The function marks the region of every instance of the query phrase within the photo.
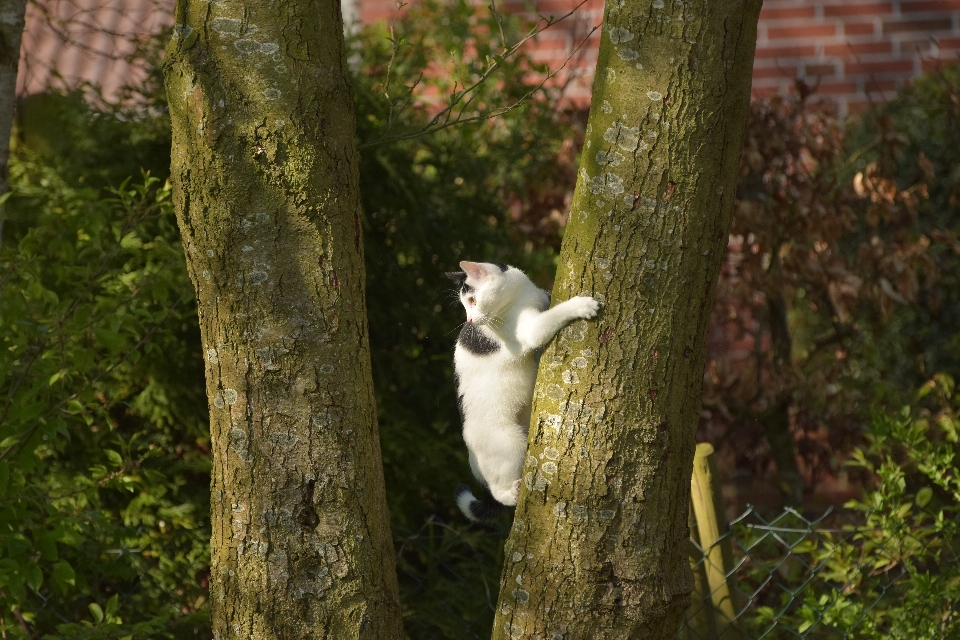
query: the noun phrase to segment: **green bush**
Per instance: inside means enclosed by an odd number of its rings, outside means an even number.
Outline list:
[[[874,243],[873,252],[898,267],[898,277],[889,281],[907,303],[871,310],[882,323],[873,322],[863,351],[870,351],[863,368],[881,373],[876,377],[877,397],[888,397],[914,389],[934,372],[944,372],[956,378],[960,373],[960,156],[960,66],[951,64],[918,78],[892,101],[876,106],[852,127],[846,139],[850,158],[845,176],[859,186],[869,204],[856,240],[863,244]],[[910,246],[923,249],[922,255]]]
[[[208,562],[208,438],[204,421],[205,405],[194,305],[167,187],[149,176],[108,191],[72,186],[48,165],[22,160],[11,163],[12,197],[7,206],[21,219],[33,220],[29,230],[0,247],[0,326],[5,356],[0,362],[0,571],[0,626],[9,637],[17,637],[30,627],[35,638],[203,637],[207,626],[204,583]]]
[[[822,637],[938,639],[956,637],[960,632],[960,520],[960,479],[957,475],[957,459],[960,452],[960,408],[952,377],[941,374],[920,389],[917,408],[906,407],[898,413],[880,413],[875,418],[868,448],[855,451],[851,463],[869,472],[876,479],[875,488],[859,500],[845,505],[864,514],[863,523],[840,534],[824,533],[814,542],[797,548],[797,553],[808,553],[820,568],[819,575],[834,587],[826,592],[804,591],[803,605],[797,612],[797,629],[801,634],[812,628]]]

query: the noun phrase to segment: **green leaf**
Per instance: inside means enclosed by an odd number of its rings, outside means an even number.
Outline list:
[[[58,371],[51,376],[48,381],[48,385],[51,386],[55,384],[59,380],[66,374],[66,370],[62,370]]]
[[[929,487],[923,487],[917,492],[915,500],[917,506],[921,507],[925,507],[930,501],[933,495],[933,490]]]
[[[58,542],[75,547],[81,544],[84,540],[84,538],[71,528],[64,526],[55,530],[56,538]]]
[[[98,624],[103,621],[104,617],[103,611],[99,604],[95,603],[90,603],[88,607],[93,617],[96,624]]]
[[[118,600],[119,594],[114,594],[108,601],[106,607],[106,614],[108,617],[113,615],[117,611],[118,607]]]
[[[59,559],[58,552],[56,544],[57,540],[57,532],[48,532],[40,535],[37,541],[37,546],[41,553],[41,556],[46,560],[54,561]]]
[[[24,568],[23,573],[27,583],[33,590],[39,590],[43,582],[43,576],[41,568],[38,564],[32,563]]]
[[[69,587],[75,587],[75,572],[71,565],[65,561],[59,561],[54,564],[52,568],[53,577],[57,584],[63,591],[67,591]]]
[[[116,451],[107,449],[104,454],[109,458],[112,463],[118,467],[122,466],[123,460],[120,454]]]
[[[98,342],[107,349],[113,351],[119,351],[123,348],[124,340],[114,331],[103,329],[96,329],[94,332]]]
[[[18,436],[9,436],[0,441],[0,449],[5,449],[13,446],[17,444],[20,440]]]
[[[142,247],[143,241],[138,237],[137,232],[133,231],[128,233],[121,239],[120,244],[121,248],[126,249],[134,249]]]

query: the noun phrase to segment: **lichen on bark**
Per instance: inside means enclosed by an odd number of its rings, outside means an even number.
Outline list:
[[[556,303],[575,295],[593,295],[604,304],[598,320],[569,325],[543,353],[536,387],[523,488],[506,552],[493,638],[606,639],[674,638],[692,589],[687,552],[690,479],[711,303],[728,230],[746,114],[760,0],[717,3],[704,0],[613,0],[606,5],[592,104],[576,189],[561,252],[553,298]]]
[[[372,385],[365,303],[358,166],[353,109],[338,2],[254,4],[225,0],[215,3],[180,0],[165,68],[173,130],[172,175],[175,201],[190,273],[198,298],[213,443],[211,574],[212,627],[216,638],[398,638],[402,636],[394,562],[385,498]]]

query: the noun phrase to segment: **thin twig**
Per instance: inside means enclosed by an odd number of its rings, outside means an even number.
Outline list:
[[[575,14],[587,0],[582,0],[572,9],[558,19],[540,17],[540,21],[520,40],[504,50],[503,55],[495,58],[493,64],[471,85],[458,94],[452,94],[450,102],[424,126],[414,132],[392,136],[387,136],[393,123],[388,117],[388,126],[382,138],[361,144],[360,149],[370,148],[386,143],[409,139],[435,132],[454,125],[491,119],[521,106],[542,89],[546,83],[560,73],[571,59],[578,53],[592,34],[599,28],[599,24],[593,27],[557,69],[548,72],[538,84],[510,105],[488,110],[469,117],[463,117],[466,107],[475,99],[477,89],[498,71],[507,58],[517,53],[522,46],[550,27]],[[391,104],[391,115],[393,112],[393,104]],[[547,25],[541,26],[545,21]]]

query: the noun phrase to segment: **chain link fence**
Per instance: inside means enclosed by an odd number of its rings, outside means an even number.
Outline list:
[[[917,609],[912,617],[930,616],[929,633],[918,636],[910,616],[902,615],[907,578],[927,573],[934,582],[958,562],[957,550],[944,543],[942,527],[879,528],[870,524],[870,513],[829,509],[812,519],[792,507],[772,516],[750,506],[710,545],[701,545],[696,519],[691,517],[690,558],[696,584],[691,603],[677,640],[745,640],[811,638],[951,638],[948,629],[958,627],[960,599],[934,611]],[[465,529],[433,519],[397,541],[398,563],[407,632],[413,640],[489,638],[502,564],[502,544],[509,530]]]
[[[695,529],[691,537],[691,558],[697,589],[679,637],[689,640],[720,638],[727,639],[870,637],[911,638],[909,621],[894,615],[882,615],[902,594],[898,586],[910,573],[927,571],[932,579],[957,562],[957,549],[945,548],[938,527],[915,529],[905,524],[900,529],[871,526],[869,513],[828,510],[814,520],[789,507],[770,519],[751,506],[734,520],[721,538],[705,549],[699,544]],[[946,637],[947,629],[956,624],[959,602],[953,602],[941,615],[932,637]],[[732,564],[716,566],[715,557],[732,556]],[[715,550],[728,545],[730,554],[715,554]],[[722,578],[715,585],[711,573]],[[929,566],[935,557],[937,567]]]

